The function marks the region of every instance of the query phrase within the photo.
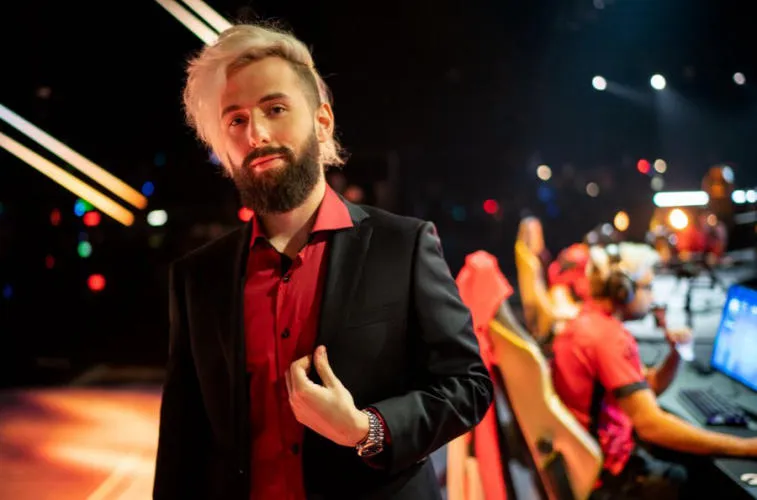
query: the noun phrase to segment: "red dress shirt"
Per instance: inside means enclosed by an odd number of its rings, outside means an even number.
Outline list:
[[[244,316],[247,369],[251,377],[250,387],[251,445],[251,499],[305,500],[301,455],[304,427],[295,418],[289,404],[284,374],[292,362],[314,351],[326,266],[326,252],[328,232],[353,226],[347,207],[328,186],[313,225],[309,242],[293,260],[275,250],[268,242],[256,217],[254,216],[244,295]]]

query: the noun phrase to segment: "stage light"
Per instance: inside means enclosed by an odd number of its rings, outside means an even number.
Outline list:
[[[102,291],[105,287],[106,281],[103,275],[99,274],[93,274],[88,277],[87,283],[90,290],[94,292],[98,292]]]
[[[546,165],[540,165],[537,169],[537,176],[540,180],[544,181],[548,181],[551,177],[552,176],[552,172],[550,167]]]
[[[686,228],[689,222],[688,217],[684,211],[678,208],[676,208],[670,212],[669,217],[669,221],[672,227],[677,230],[682,230]]]
[[[85,226],[92,227],[99,225],[101,221],[101,216],[99,212],[95,211],[90,211],[85,213],[82,219]]]
[[[629,226],[630,222],[629,216],[625,211],[620,211],[615,215],[613,223],[615,227],[618,231],[623,232],[627,230]]]
[[[667,165],[665,161],[662,159],[656,159],[654,162],[654,170],[659,173],[661,174],[665,173],[667,169]]]
[[[464,222],[466,219],[466,211],[465,207],[461,206],[454,206],[452,209],[452,218],[457,222]]]
[[[732,184],[734,181],[734,173],[731,167],[726,165],[724,165],[721,171],[723,179],[728,183]]]
[[[53,269],[53,268],[55,264],[55,258],[51,255],[47,255],[45,259],[45,265],[47,269]]]
[[[492,215],[496,214],[499,210],[499,204],[496,200],[492,199],[488,199],[483,202],[483,209],[487,214]]]
[[[87,241],[80,241],[77,247],[77,254],[82,258],[87,258],[91,256],[92,252],[92,248],[91,244]]]
[[[74,194],[90,201],[103,212],[125,225],[130,226],[133,222],[134,217],[132,213],[109,197],[64,170],[13,139],[0,132],[0,146],[11,153]]]
[[[745,76],[740,72],[736,72],[733,76],[733,81],[738,85],[744,85],[746,80],[745,81]]]
[[[224,18],[207,4],[201,0],[184,0],[184,3],[190,7],[200,17],[213,28],[220,33],[231,27],[231,23]]]
[[[592,80],[592,85],[596,90],[600,91],[604,91],[607,87],[607,83],[605,79],[601,76],[594,76]]]
[[[709,202],[709,195],[703,191],[669,191],[656,193],[653,197],[653,203],[658,207],[664,208],[669,207],[698,206],[706,206]]]
[[[152,195],[154,192],[154,185],[152,182],[148,181],[143,184],[143,185],[141,189],[142,194],[148,197]]]
[[[650,84],[654,89],[659,91],[665,89],[666,85],[666,80],[663,76],[659,74],[654,74],[650,79]]]
[[[81,217],[87,212],[87,209],[85,204],[83,200],[80,199],[75,202],[74,207],[74,212],[76,216]]]
[[[600,189],[597,183],[593,182],[589,182],[586,186],[586,193],[591,197],[597,197],[600,191]]]
[[[637,163],[637,170],[641,173],[647,175],[650,171],[650,167],[651,169],[650,163],[648,160],[644,159],[640,159]]]
[[[147,199],[120,179],[67,146],[4,106],[0,103],[0,118],[75,168],[134,206],[141,209],[146,207]],[[9,148],[0,141],[0,146]],[[15,151],[9,149],[10,152],[19,156]],[[28,162],[25,158],[20,158]],[[17,145],[14,149],[18,149]]]
[[[60,224],[61,218],[61,213],[59,209],[55,208],[56,209],[53,209],[50,215],[50,219],[51,223],[53,226],[57,226]]]
[[[167,10],[167,11],[205,43],[210,46],[217,40],[218,34],[212,29],[205,24],[188,10],[177,2],[172,0],[156,0],[157,3]]]
[[[147,221],[150,226],[156,227],[163,226],[167,221],[167,212],[164,210],[154,210],[147,214]]]
[[[253,215],[253,211],[247,207],[243,207],[239,209],[238,214],[238,218],[243,222],[247,222],[251,219]]]

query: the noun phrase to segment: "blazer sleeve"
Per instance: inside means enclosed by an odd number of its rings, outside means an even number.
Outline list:
[[[159,433],[153,493],[153,499],[202,498],[205,490],[204,473],[207,469],[206,459],[210,454],[209,445],[210,428],[202,400],[189,338],[186,300],[183,279],[175,263],[170,268],[169,287],[169,353],[161,403]]]
[[[418,358],[415,390],[401,396],[381,401],[372,405],[383,416],[392,439],[387,466],[390,473],[408,468],[448,442],[468,431],[482,420],[492,400],[493,389],[491,380],[481,358],[477,341],[473,331],[471,315],[461,299],[454,280],[442,255],[441,244],[433,224],[426,222],[421,225],[416,242],[412,282],[412,293],[418,328],[416,332],[408,332],[414,345],[410,347]]]

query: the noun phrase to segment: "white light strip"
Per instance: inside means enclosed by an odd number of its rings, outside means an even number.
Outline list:
[[[147,198],[118,178],[73,150],[6,107],[0,103],[0,118],[44,147],[81,172],[94,180],[137,208],[144,209],[147,205]]]
[[[680,191],[676,192],[671,191],[667,192],[659,192],[654,195],[653,200],[654,204],[658,207],[674,207],[697,206],[703,206],[707,205],[709,201],[709,197],[707,193],[703,191]]]
[[[751,211],[749,212],[745,212],[739,213],[734,215],[734,219],[735,223],[740,225],[743,224],[752,224],[757,223],[757,211]]]
[[[188,10],[177,2],[173,0],[155,0],[186,27],[207,44],[210,45],[214,43],[218,37],[218,34],[210,28]]]
[[[87,201],[104,213],[126,226],[130,226],[134,220],[133,214],[115,201],[71,174],[11,138],[0,132],[0,146],[11,153],[74,194]]]
[[[185,4],[189,6],[194,12],[219,33],[224,31],[233,25],[202,0],[183,0]]]

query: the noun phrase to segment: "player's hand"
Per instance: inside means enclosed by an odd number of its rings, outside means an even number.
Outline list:
[[[687,327],[681,327],[679,328],[671,328],[665,330],[665,337],[671,347],[675,347],[677,345],[681,345],[690,343],[693,339],[692,331]]]

